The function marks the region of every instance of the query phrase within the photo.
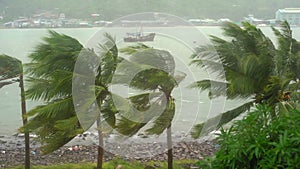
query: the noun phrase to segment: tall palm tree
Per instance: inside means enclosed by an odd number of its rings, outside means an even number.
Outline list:
[[[28,117],[32,117],[27,124],[21,131],[29,132],[33,132],[38,136],[37,138],[42,144],[41,150],[46,154],[56,150],[71,140],[78,134],[83,132],[83,131],[77,119],[72,100],[72,81],[73,71],[77,56],[83,47],[78,41],[68,36],[59,34],[53,31],[49,31],[50,36],[43,38],[44,42],[38,45],[33,53],[29,55],[31,63],[27,64],[28,86],[26,93],[27,98],[34,100],[41,100],[44,104],[36,107],[29,111],[27,115]]]
[[[83,132],[86,126],[82,126],[81,120],[77,116],[84,115],[89,119],[88,124],[90,128],[96,120],[99,137],[97,168],[101,169],[103,161],[103,141],[101,124],[105,121],[108,125],[114,126],[114,120],[116,111],[111,103],[111,97],[108,88],[110,82],[117,63],[118,51],[115,44],[115,40],[109,35],[105,33],[106,41],[101,47],[103,48],[102,52],[99,57],[92,49],[86,49],[74,38],[51,31],[49,31],[50,36],[44,38],[44,43],[40,44],[33,53],[29,57],[33,61],[27,65],[28,80],[29,84],[27,92],[28,98],[35,100],[41,100],[46,104],[36,107],[28,112],[28,116],[32,116],[32,118],[26,126],[22,130],[36,133],[40,142],[42,143],[42,152],[49,153],[59,148],[67,143],[77,135]],[[85,93],[89,91],[94,91],[96,98],[85,98],[83,105],[74,105],[76,97],[73,95],[74,85],[81,85],[86,86],[81,82],[87,79],[89,75],[96,75],[95,80],[92,85],[81,89]],[[90,108],[97,104],[100,111],[94,118],[89,118]],[[75,64],[79,58],[81,64]],[[83,111],[83,114],[77,112],[78,110]],[[77,71],[84,69],[84,72]],[[99,60],[100,64],[96,64]],[[79,108],[73,107],[79,106]]]
[[[222,39],[215,36],[211,36],[212,45],[202,46],[196,49],[197,53],[192,56],[192,63],[204,68],[211,69],[211,71],[220,75],[221,71],[225,71],[225,77],[226,81],[210,80],[201,80],[192,85],[203,91],[208,89],[210,98],[225,96],[229,99],[234,99],[238,98],[249,99],[246,103],[232,110],[223,113],[217,116],[207,120],[207,122],[196,125],[192,134],[196,138],[200,136],[201,132],[205,134],[215,129],[220,127],[242,113],[247,111],[255,104],[265,103],[274,108],[273,117],[276,117],[275,107],[282,101],[287,101],[285,95],[290,95],[291,88],[293,85],[296,92],[295,87],[299,80],[299,42],[292,38],[292,32],[287,22],[281,24],[281,31],[274,28],[272,28],[278,40],[278,47],[275,46],[269,38],[265,36],[261,30],[248,23],[243,23],[243,28],[233,23],[227,23],[222,26],[226,39]],[[219,120],[219,124],[211,123],[215,120]],[[215,69],[223,66],[224,69]],[[213,88],[212,84],[217,84]]]
[[[21,90],[21,104],[22,116],[23,126],[27,124],[26,111],[26,103],[24,87],[23,72],[23,66],[21,61],[15,58],[5,55],[0,55],[0,89],[6,85],[13,84],[11,83],[19,82],[19,86]],[[25,135],[25,169],[30,169],[30,142],[29,133],[25,131],[24,137]]]
[[[87,56],[83,55],[83,56],[79,58],[79,64],[76,64],[75,76],[73,85],[78,85],[78,88],[73,88],[75,96],[73,95],[75,102],[78,102],[76,109],[79,110],[79,115],[81,123],[85,128],[89,128],[96,122],[98,133],[99,139],[98,152],[97,169],[102,169],[104,151],[103,146],[104,148],[103,142],[105,129],[107,124],[111,128],[115,128],[115,116],[118,112],[115,108],[112,99],[112,94],[109,90],[109,85],[110,85],[119,60],[118,55],[118,50],[117,46],[115,42],[115,38],[108,34],[103,34],[106,39],[105,43],[99,45],[100,48],[99,55],[94,54]],[[91,89],[89,88],[93,88],[91,95],[85,95]],[[82,76],[76,76],[76,74],[80,74]],[[95,81],[92,81],[94,77]],[[91,78],[91,81],[87,80]],[[95,97],[91,96],[95,94]],[[84,53],[83,51],[81,55]]]
[[[142,44],[135,46],[130,46],[120,51],[128,55],[129,55],[129,60],[124,60],[120,65],[120,71],[115,73],[116,81],[114,82],[127,84],[132,88],[143,91],[144,93],[129,97],[128,105],[128,112],[120,113],[122,117],[117,124],[117,130],[122,134],[129,136],[134,135],[148,123],[152,120],[154,120],[152,126],[145,130],[146,134],[154,134],[159,135],[167,129],[168,159],[168,167],[169,169],[173,168],[172,142],[171,135],[172,120],[175,114],[175,103],[171,93],[180,81],[184,79],[185,75],[184,73],[175,76],[175,62],[173,57],[169,52],[161,50],[154,49]]]

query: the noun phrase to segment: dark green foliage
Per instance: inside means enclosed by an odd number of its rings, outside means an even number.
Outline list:
[[[159,89],[163,91],[169,91],[173,89],[177,84],[175,80],[172,76],[168,75],[168,73],[162,70],[154,68],[150,68],[152,69],[147,69],[136,74],[134,78],[132,80],[130,84],[130,86],[135,87],[142,90],[152,90]],[[161,83],[156,83],[159,81]]]
[[[149,134],[154,134],[158,135],[162,133],[165,129],[170,127],[175,114],[175,104],[174,100],[168,100],[167,106],[164,112],[158,117],[154,120],[152,127],[146,130],[146,133]]]
[[[29,57],[33,61],[27,65],[28,81],[29,86],[26,93],[29,99],[40,100],[45,104],[36,107],[28,112],[27,116],[32,117],[27,125],[20,130],[23,132],[33,132],[38,135],[37,139],[42,143],[42,149],[44,153],[49,153],[61,147],[86,129],[88,125],[92,125],[100,115],[97,110],[91,108],[97,103],[104,118],[110,126],[114,128],[116,121],[115,114],[118,112],[114,106],[110,92],[108,90],[108,86],[112,78],[118,62],[118,50],[115,43],[115,39],[111,36],[107,34],[103,35],[107,38],[105,43],[100,45],[102,53],[98,56],[93,50],[85,49],[76,39],[53,31],[49,31],[49,36],[44,38],[44,42],[37,46],[35,51]],[[75,111],[74,102],[74,98],[72,88],[74,83],[82,88],[76,89],[80,96],[85,97],[84,93],[94,92],[96,98],[88,96],[79,101],[79,108]],[[91,84],[86,85],[85,81],[93,76],[94,80]],[[78,115],[83,120],[85,126],[79,123]],[[81,113],[76,114],[76,111]],[[79,64],[74,63],[79,62]]]
[[[129,55],[129,60],[124,60],[120,65],[120,71],[116,71],[116,82],[125,84],[134,89],[142,90],[143,92],[147,92],[130,97],[127,103],[128,111],[121,115],[122,116],[117,126],[119,132],[125,135],[131,136],[136,133],[148,123],[151,122],[151,126],[145,129],[146,134],[154,135],[161,135],[166,129],[167,133],[168,157],[168,168],[173,168],[172,140],[171,137],[171,126],[175,113],[175,103],[171,93],[176,86],[185,78],[185,73],[180,73],[175,76],[175,61],[172,55],[167,51],[154,49],[142,44],[138,44],[137,46],[130,46],[120,51],[128,55]]]
[[[281,111],[276,114],[281,117],[272,120],[272,109],[264,105],[259,105],[256,110],[250,113],[242,120],[235,122],[231,128],[226,131],[223,129],[217,139],[220,148],[210,162],[199,162],[199,166],[206,168],[210,168],[227,169],[231,168],[236,169],[255,169],[262,168],[260,169],[273,168],[283,169],[290,168],[300,168],[300,135],[299,131],[300,119],[300,111],[296,109],[289,109],[289,111]]]
[[[49,36],[44,38],[44,42],[37,46],[35,51],[28,57],[32,59],[32,62],[26,65],[28,76],[28,88],[26,92],[27,98],[34,100],[40,100],[44,102],[44,104],[36,107],[29,111],[27,115],[28,117],[32,117],[29,121],[27,125],[20,129],[23,132],[33,132],[38,135],[37,139],[42,143],[42,149],[44,153],[49,153],[57,149],[67,143],[79,133],[82,133],[83,131],[76,116],[72,98],[72,81],[74,66],[77,58],[83,47],[78,41],[68,36],[57,33],[53,31],[49,31]]]
[[[248,102],[233,110],[228,111],[210,119],[205,123],[197,124],[192,133],[193,137],[199,137],[202,129],[209,131],[213,130],[228,122],[240,114],[249,110],[249,108],[255,104],[267,104],[272,107],[275,114],[275,109],[283,102],[290,100],[290,94],[298,95],[299,85],[299,75],[298,71],[300,67],[300,53],[299,42],[292,38],[292,32],[287,22],[281,23],[281,30],[273,28],[273,31],[277,38],[278,42],[278,48],[273,44],[270,39],[263,34],[261,30],[248,23],[243,23],[243,28],[233,23],[227,23],[223,25],[224,35],[228,38],[222,39],[211,35],[212,45],[202,46],[196,49],[197,53],[192,56],[192,64],[205,68],[211,73],[217,73],[220,79],[204,80],[199,81],[190,86],[198,88],[202,91],[207,90],[210,98],[224,96],[230,99],[242,98],[248,100]],[[214,119],[220,119],[219,125],[210,122],[212,121],[219,122]],[[209,132],[203,131],[204,135]]]
[[[77,58],[83,47],[78,41],[68,36],[59,34],[53,31],[49,31],[49,37],[44,37],[44,42],[37,46],[35,50],[29,57],[33,61],[26,65],[26,73],[29,74],[28,80],[30,85],[26,93],[28,98],[36,100],[42,100],[49,101],[56,98],[65,97],[70,96],[72,89],[72,81],[74,66]]]
[[[156,92],[158,93],[145,93],[137,95],[130,97],[126,103],[123,103],[124,107],[122,109],[124,110],[121,113],[122,118],[120,119],[119,120],[117,127],[117,131],[122,134],[125,135],[131,136],[135,134],[143,127],[153,119],[159,119],[164,113],[167,117],[169,112],[170,111],[168,107],[164,107],[164,104],[166,104],[166,100],[160,92]],[[164,124],[169,124],[172,119],[165,119]],[[159,126],[153,125],[152,128],[156,126],[158,131],[162,127],[158,125]],[[162,128],[164,129],[159,133],[147,133],[150,134],[161,134],[164,130],[166,128]]]
[[[5,55],[0,55],[0,88],[1,88],[6,85],[13,83],[15,83],[14,82],[10,80],[17,77],[23,72],[22,63],[18,59]],[[11,81],[8,81],[9,80]]]
[[[5,55],[0,55],[0,80],[10,78],[17,77],[22,71],[22,66],[21,61],[18,60],[18,59]]]
[[[226,40],[213,36],[211,38],[213,45],[201,47],[196,49],[198,55],[193,56],[193,63],[203,67],[205,66],[213,72],[221,73],[224,71],[226,80],[229,82],[225,84],[227,86],[225,95],[230,99],[251,97],[253,94],[261,92],[268,83],[268,78],[272,75],[274,64],[272,61],[275,56],[275,48],[269,38],[268,38],[258,29],[254,26],[244,22],[244,29],[235,24],[231,23],[228,23],[223,26],[224,33],[231,40]],[[213,90],[206,85],[205,89]],[[224,67],[223,71],[219,66]],[[214,66],[219,63],[218,67]],[[211,91],[211,93],[219,93]]]
[[[194,138],[198,138],[202,135],[206,135],[210,132],[211,132],[217,128],[219,128],[223,125],[229,122],[233,119],[235,118],[242,113],[246,111],[249,111],[252,106],[253,106],[254,102],[248,102],[236,108],[229,111],[223,113],[213,118],[209,119],[204,123],[202,123],[195,125],[191,134]],[[200,131],[202,132],[199,132]]]
[[[100,55],[100,64],[98,70],[98,74],[97,79],[99,80],[98,85],[107,86],[111,83],[112,79],[118,63],[120,62],[120,58],[118,56],[118,50],[117,46],[115,42],[116,41],[115,38],[110,35],[106,33],[106,34],[103,35],[106,37],[106,41],[102,46],[100,43],[100,47],[102,52]]]
[[[28,56],[32,61],[27,68],[27,73],[34,75],[42,76],[47,76],[54,72],[58,70],[73,71],[76,60],[83,47],[77,40],[71,37],[53,31],[49,31],[49,36],[43,38],[43,43],[38,45],[33,53]],[[46,63],[56,63],[50,65]]]
[[[175,105],[171,93],[180,81],[177,82],[174,75],[175,69],[175,62],[173,57],[169,52],[151,48],[143,44],[139,44],[136,46],[130,46],[119,51],[130,56],[128,60],[123,60],[119,66],[119,70],[115,75],[114,83],[120,83],[127,84],[130,88],[141,90],[148,93],[144,93],[130,97],[127,103],[123,103],[127,108],[127,112],[121,113],[122,117],[119,121],[116,129],[122,134],[131,136],[136,133],[149,122],[153,119],[153,124],[150,128],[146,129],[146,134],[154,134],[158,135],[164,132],[164,130],[170,126],[175,113]]]

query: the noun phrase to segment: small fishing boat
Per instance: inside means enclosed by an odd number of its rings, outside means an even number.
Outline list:
[[[145,36],[142,32],[139,32],[135,33],[127,33],[127,37],[124,37],[124,42],[139,42],[154,41],[155,33],[150,33],[146,35]]]

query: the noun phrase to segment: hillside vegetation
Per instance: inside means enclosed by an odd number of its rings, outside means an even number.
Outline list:
[[[30,16],[40,10],[49,10],[56,11],[60,13],[65,13],[67,17],[78,18],[85,18],[89,17],[91,13],[97,13],[101,14],[99,19],[112,20],[128,14],[140,12],[164,12],[187,18],[229,18],[238,21],[249,14],[254,14],[256,17],[265,19],[274,18],[277,9],[291,7],[300,7],[300,1],[290,0],[276,0],[272,1],[268,0],[254,0],[250,1],[242,0],[212,0],[208,1],[204,0],[139,0],[115,0],[111,1],[103,0],[66,0],[62,1],[58,0],[0,0],[0,15],[4,15],[4,20],[9,20],[21,16]]]

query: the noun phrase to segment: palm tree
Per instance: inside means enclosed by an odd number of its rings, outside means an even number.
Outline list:
[[[226,81],[212,80],[200,80],[191,86],[196,87],[203,91],[205,90],[209,91],[209,96],[213,98],[221,96],[225,96],[229,99],[243,98],[248,100],[246,103],[232,110],[228,111],[208,120],[207,122],[196,125],[192,134],[195,139],[201,135],[201,131],[205,134],[217,128],[230,121],[242,113],[247,111],[255,104],[259,104],[263,103],[267,104],[273,108],[273,118],[276,117],[275,107],[281,102],[286,100],[284,96],[290,94],[290,90],[296,91],[296,87],[299,82],[299,42],[292,38],[292,32],[287,22],[281,24],[281,31],[274,28],[272,28],[278,40],[278,45],[277,49],[270,39],[264,35],[262,31],[249,23],[243,23],[243,28],[233,23],[225,23],[222,28],[227,39],[222,39],[215,36],[211,36],[212,45],[202,46],[196,49],[196,54],[192,56],[192,63],[204,68],[210,69],[212,72],[221,74],[221,70],[225,72],[225,77]],[[219,120],[220,122],[216,125],[212,121]],[[221,66],[224,69],[217,69]]]
[[[56,150],[71,140],[78,134],[83,132],[83,131],[77,119],[72,100],[72,79],[74,66],[77,56],[83,47],[78,41],[68,36],[59,34],[53,31],[49,31],[50,36],[43,38],[44,42],[37,46],[35,50],[29,57],[31,59],[31,63],[27,64],[27,68],[26,72],[28,75],[28,87],[26,93],[27,98],[41,101],[45,104],[36,107],[29,111],[27,115],[28,117],[32,117],[26,126],[20,129],[25,132],[33,132],[38,136],[37,138],[42,144],[41,151],[46,154]]]
[[[172,142],[171,135],[172,120],[175,114],[175,103],[171,94],[173,90],[185,76],[184,72],[175,76],[175,62],[173,57],[169,52],[161,50],[154,49],[142,44],[135,46],[130,46],[122,50],[122,52],[130,56],[129,60],[123,60],[120,64],[120,71],[115,74],[116,80],[113,82],[126,84],[133,88],[147,93],[144,93],[129,97],[128,106],[129,107],[127,112],[120,113],[122,117],[117,124],[117,131],[124,135],[131,136],[135,134],[148,123],[152,120],[154,120],[152,126],[145,130],[146,134],[154,134],[159,135],[167,129],[168,159],[168,167],[169,169],[173,168]]]
[[[116,120],[115,119],[115,115],[119,112],[115,108],[112,99],[112,94],[109,90],[109,85],[110,85],[119,60],[118,55],[118,50],[117,46],[115,42],[115,38],[108,34],[103,34],[106,39],[105,43],[100,44],[100,48],[99,55],[93,54],[88,54],[88,56],[82,52],[81,53],[82,57],[79,58],[79,63],[75,67],[75,77],[72,84],[78,87],[72,89],[76,92],[73,96],[77,104],[76,109],[79,110],[79,114],[81,124],[84,124],[84,128],[90,128],[95,121],[97,126],[98,134],[98,152],[97,169],[102,169],[104,151],[103,146],[104,148],[103,142],[105,130],[105,125],[109,125],[109,127],[114,128]],[[86,94],[90,89],[90,88],[94,89],[90,91],[91,95],[95,95],[95,99],[94,97]],[[77,73],[81,76],[76,76]],[[87,80],[91,78],[91,81]],[[94,82],[93,77],[95,80]]]
[[[6,85],[13,84],[11,83],[19,82],[19,86],[21,90],[21,104],[22,116],[23,126],[27,124],[26,111],[26,104],[24,87],[23,74],[23,69],[22,62],[19,60],[15,58],[5,55],[0,55],[0,89]],[[30,142],[29,133],[25,131],[24,137],[25,135],[25,169],[30,169]]]
[[[108,88],[110,82],[117,63],[118,52],[114,38],[105,33],[106,41],[103,45],[99,46],[103,48],[101,55],[97,56],[93,50],[89,49],[84,49],[82,45],[75,39],[65,35],[59,34],[53,31],[49,31],[50,37],[43,38],[45,43],[38,45],[35,52],[30,55],[32,62],[27,65],[27,69],[29,86],[27,92],[28,98],[35,100],[42,100],[46,104],[36,107],[27,113],[32,117],[28,124],[21,130],[26,131],[30,131],[36,133],[40,142],[42,143],[42,152],[49,153],[59,148],[70,141],[77,135],[81,133],[88,128],[96,121],[99,137],[97,168],[101,169],[103,161],[103,138],[101,125],[105,122],[113,127],[116,112],[111,103],[111,97]],[[96,98],[92,98],[88,97],[81,100],[82,104],[74,105],[74,99],[79,99],[74,95],[74,85],[82,85],[80,90],[84,92],[91,91],[95,92]],[[84,85],[84,80],[88,79],[90,75],[96,75],[95,80],[90,86]],[[100,112],[91,118],[88,117],[95,112],[91,112],[91,108],[97,104]],[[78,116],[84,115],[88,120],[88,124],[79,120]],[[75,64],[79,58],[81,64]],[[83,113],[79,113],[76,111],[82,111]]]

